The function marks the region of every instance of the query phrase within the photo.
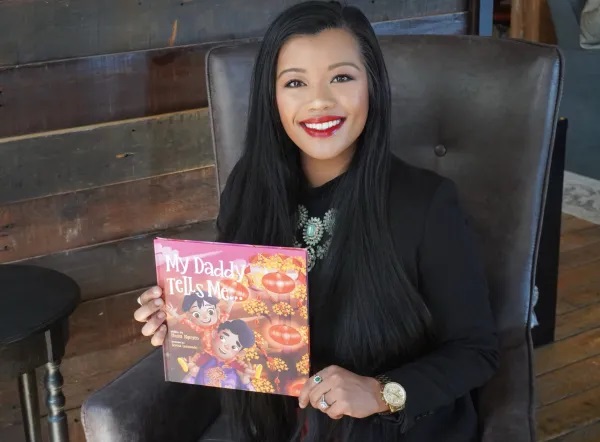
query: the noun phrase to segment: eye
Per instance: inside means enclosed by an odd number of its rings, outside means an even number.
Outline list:
[[[238,346],[237,345],[233,345],[232,348],[232,350],[237,351],[238,350]]]
[[[213,315],[215,314],[215,311],[213,310],[208,310],[208,314],[212,316]]]
[[[284,87],[289,88],[297,88],[303,85],[304,85],[304,83],[298,80],[291,80],[287,82]]]
[[[199,319],[200,317],[200,313],[198,312],[193,312],[192,315],[194,318]]]
[[[346,74],[339,74],[341,75],[336,75],[332,80],[333,83],[342,83],[354,80],[354,78]]]
[[[220,336],[220,340],[223,341],[225,341],[225,337],[224,336]]]

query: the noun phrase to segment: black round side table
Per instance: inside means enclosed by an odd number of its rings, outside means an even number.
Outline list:
[[[80,300],[80,288],[71,278],[54,270],[28,265],[2,264],[0,268],[0,348],[0,379],[6,380],[18,377],[20,397],[24,425],[27,441],[36,442],[41,440],[40,420],[35,369],[45,364],[46,373],[44,382],[47,393],[48,423],[51,442],[68,442],[68,430],[66,414],[64,410],[65,398],[62,392],[63,379],[59,367],[68,339],[68,317],[73,312]]]

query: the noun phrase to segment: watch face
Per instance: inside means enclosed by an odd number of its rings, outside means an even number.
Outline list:
[[[391,382],[386,384],[383,391],[383,397],[386,402],[394,407],[400,407],[404,406],[406,399],[406,393],[404,389],[400,384]]]

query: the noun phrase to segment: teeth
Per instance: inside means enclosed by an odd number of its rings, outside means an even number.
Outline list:
[[[307,123],[304,125],[309,128],[315,130],[325,130],[338,125],[342,122],[339,118],[338,120],[335,120],[324,123],[320,123],[314,124]]]

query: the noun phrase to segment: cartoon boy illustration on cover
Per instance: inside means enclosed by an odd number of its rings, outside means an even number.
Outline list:
[[[167,307],[169,314],[179,322],[190,327],[201,336],[204,351],[211,352],[211,346],[212,332],[217,328],[219,324],[225,322],[229,317],[234,301],[232,297],[223,305],[217,297],[207,296],[205,292],[201,291],[195,291],[184,297],[182,304],[182,310],[186,313],[183,315],[178,314],[177,309],[170,304]]]
[[[184,383],[197,384],[225,388],[238,388],[252,390],[251,377],[255,375],[255,371],[246,363],[240,361],[237,357],[244,349],[252,347],[255,343],[255,337],[253,331],[243,320],[237,319],[225,322],[219,325],[217,330],[213,330],[211,343],[212,353],[198,353],[191,358],[188,363],[188,373],[183,380]]]

